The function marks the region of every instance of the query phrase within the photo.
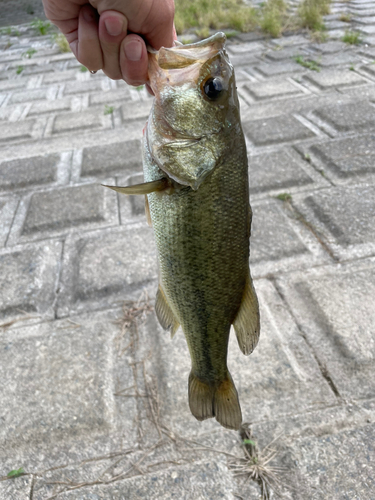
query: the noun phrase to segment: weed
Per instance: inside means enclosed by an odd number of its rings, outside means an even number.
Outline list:
[[[260,10],[260,26],[263,31],[270,34],[273,37],[279,37],[281,34],[285,25],[286,17],[287,6],[284,0],[269,0],[265,3],[264,3]]]
[[[361,34],[358,32],[354,31],[346,30],[344,36],[342,37],[342,41],[348,44],[357,45],[361,43]]]
[[[23,73],[21,72],[24,70],[24,66],[21,65],[17,66],[16,73],[17,74]]]
[[[28,50],[21,54],[21,57],[31,59],[31,58],[37,51],[36,49],[30,48]]]
[[[1,29],[0,32],[1,35],[9,35],[9,37],[12,33],[12,27],[8,27]]]
[[[57,33],[52,35],[52,38],[54,42],[57,45],[61,52],[65,53],[66,52],[70,52],[71,50],[68,42],[64,35],[61,33]]]
[[[35,19],[31,24],[31,25],[36,31],[36,32],[42,36],[46,35],[50,30],[51,28],[51,23],[47,21],[45,21],[41,19]]]
[[[242,439],[242,445],[245,456],[244,458],[230,462],[230,468],[237,477],[243,476],[245,480],[245,484],[250,480],[257,482],[261,488],[262,499],[267,500],[270,498],[271,490],[277,495],[281,496],[279,488],[284,486],[277,474],[285,469],[269,465],[279,452],[270,446],[276,441],[276,439],[267,445],[264,449],[260,451],[256,442],[251,432],[249,425],[244,424],[239,432]]]
[[[80,67],[80,72],[83,72],[84,73],[88,71],[88,68],[82,65]]]
[[[144,85],[139,85],[141,86],[137,86],[136,89],[138,91],[142,91],[144,89]]]
[[[111,114],[113,113],[115,108],[114,107],[114,106],[105,105],[104,114],[105,115]]]
[[[328,14],[330,10],[329,6],[330,4],[330,0],[303,0],[299,6],[297,12],[299,18],[299,22],[301,27],[305,27],[315,31],[321,31],[324,26],[322,16]]]
[[[232,31],[230,32],[226,32],[225,35],[226,33],[226,38],[229,39],[234,37],[238,35],[238,31]]]
[[[292,200],[292,196],[288,193],[282,193],[278,195],[277,194],[276,198],[282,201],[286,202],[290,202]]]
[[[352,15],[348,12],[344,12],[342,13],[341,14],[339,20],[343,22],[351,23]]]
[[[327,41],[329,37],[326,31],[325,32],[325,27],[323,24],[320,30],[311,31],[310,35],[313,42],[318,43],[322,43]]]
[[[257,17],[255,9],[246,5],[242,0],[190,0],[187,2],[184,0],[175,0],[175,24],[177,33],[180,34],[190,28],[194,28],[199,31],[199,36],[208,35],[210,29],[216,30],[227,28],[239,31],[247,31],[257,25],[256,18]]]
[[[320,67],[318,62],[314,60],[306,60],[300,55],[296,56],[295,55],[294,59],[296,62],[302,66],[314,71],[320,72]]]
[[[8,478],[15,478],[20,476],[24,474],[25,473],[23,468],[22,467],[20,468],[15,470],[11,470],[7,475]]]
[[[310,162],[311,162],[311,156],[307,153],[305,153],[304,156],[305,161]]]
[[[16,36],[20,36],[20,33],[18,29],[14,27],[7,27],[1,30],[0,29],[0,34],[3,35]]]
[[[354,71],[355,69],[354,65],[352,63],[349,68],[349,70]]]
[[[34,9],[32,5],[28,4],[26,8],[26,13],[30,15],[34,15]]]

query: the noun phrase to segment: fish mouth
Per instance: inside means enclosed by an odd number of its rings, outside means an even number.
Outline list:
[[[171,48],[161,47],[159,51],[148,49],[149,66],[148,70],[150,86],[155,95],[167,83],[173,82],[173,85],[181,85],[189,81],[193,84],[196,84],[199,77],[199,71],[203,64],[220,53],[225,53],[224,47],[226,40],[226,36],[223,32],[219,32],[214,35],[204,40],[194,43],[183,45],[177,45]],[[181,69],[184,71],[175,71]]]

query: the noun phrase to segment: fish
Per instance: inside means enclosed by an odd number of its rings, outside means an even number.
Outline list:
[[[159,270],[159,283],[155,303],[155,312],[161,326],[173,336],[180,326],[185,336],[191,359],[191,370],[188,382],[189,407],[193,416],[200,421],[214,417],[225,428],[238,430],[242,422],[242,414],[237,391],[227,365],[227,355],[230,330],[233,324],[240,350],[248,356],[257,345],[260,332],[259,306],[249,267],[249,245],[252,215],[249,198],[248,164],[246,146],[241,124],[234,71],[225,48],[225,33],[217,33],[207,39],[194,43],[149,51],[149,84],[155,96],[143,138],[143,157],[144,183],[134,186],[110,187],[120,193],[145,195],[146,216],[153,228],[157,247]]]

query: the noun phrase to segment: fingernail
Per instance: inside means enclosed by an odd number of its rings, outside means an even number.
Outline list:
[[[83,17],[86,22],[92,22],[94,19],[94,14],[90,8],[84,8],[83,13]]]
[[[123,24],[121,20],[117,18],[113,17],[109,18],[104,21],[105,27],[109,35],[113,36],[117,36],[121,34],[123,30]]]
[[[142,55],[142,45],[140,41],[134,39],[127,42],[125,42],[125,46],[124,47],[126,58],[131,61],[138,61],[141,59]]]

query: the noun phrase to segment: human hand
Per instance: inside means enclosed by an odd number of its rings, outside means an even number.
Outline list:
[[[147,49],[143,36],[151,46],[157,50],[162,46],[171,47],[176,36],[173,24],[174,10],[174,0],[89,0],[43,0],[44,10],[48,19],[57,26],[66,37],[77,60],[92,72],[102,69],[105,74],[113,79],[123,79],[130,85],[141,85],[146,83],[148,79],[147,73],[148,63]]]

